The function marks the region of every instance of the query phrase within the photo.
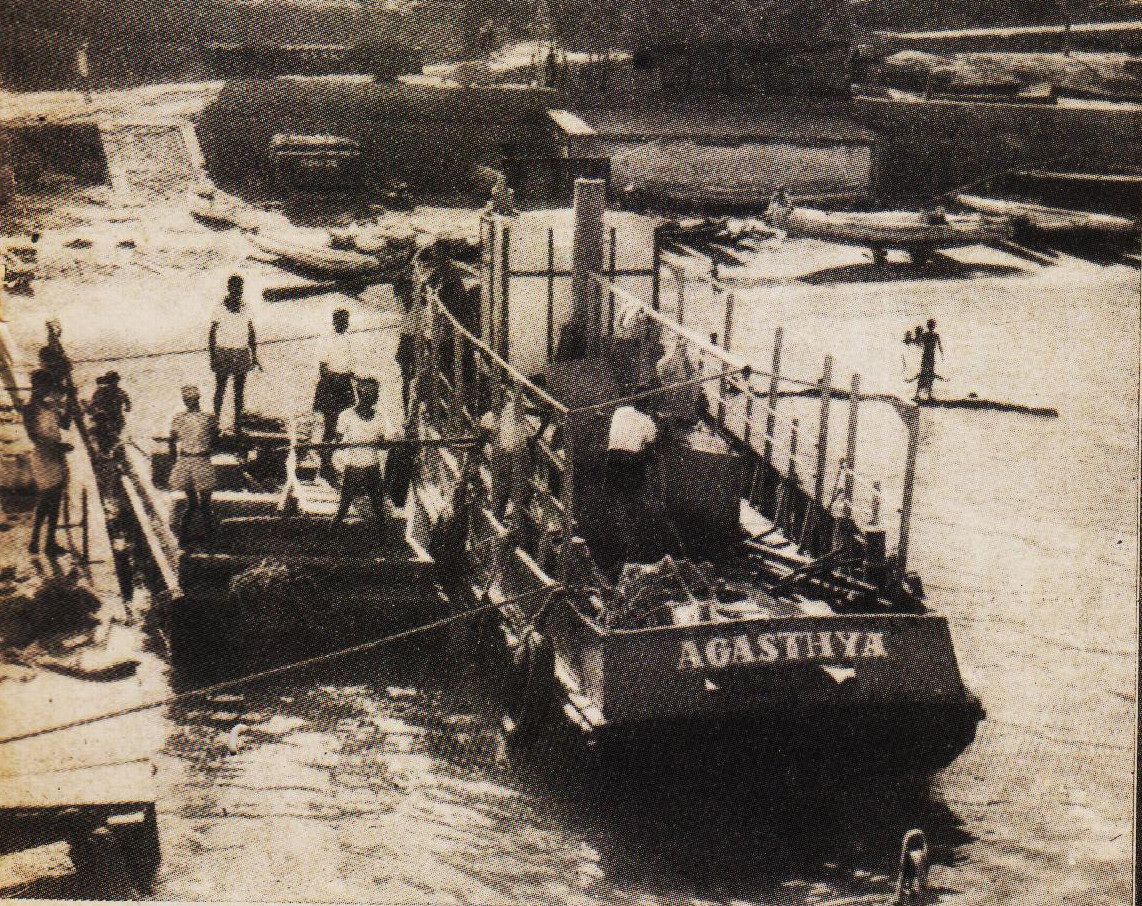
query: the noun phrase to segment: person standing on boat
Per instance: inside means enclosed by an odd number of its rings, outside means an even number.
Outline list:
[[[233,380],[234,418],[234,433],[240,436],[246,376],[254,367],[260,368],[257,355],[257,339],[253,322],[243,303],[244,282],[240,276],[232,274],[227,283],[227,294],[212,321],[208,341],[211,368],[215,375],[214,416],[219,420],[227,385]]]
[[[489,465],[493,480],[493,512],[501,519],[505,518],[510,501],[513,515],[518,521],[529,494],[533,461],[529,442],[531,438],[524,412],[520,388],[511,382],[504,386],[503,404],[498,413],[488,412],[481,421],[481,426],[492,438]]]
[[[417,358],[418,342],[423,335],[427,317],[427,310],[423,294],[416,278],[411,275],[404,275],[394,282],[394,291],[402,303],[403,309],[400,325],[396,360],[402,376],[402,403],[404,411],[408,413],[411,385],[417,369]]]
[[[645,398],[639,398],[626,405],[619,406],[613,414],[608,435],[606,484],[609,489],[623,505],[628,520],[632,519],[641,502],[646,483],[648,466],[654,445],[659,435],[657,423],[647,412],[648,405]]]
[[[323,441],[327,444],[332,442],[336,433],[338,420],[342,412],[354,404],[355,398],[353,386],[354,374],[357,366],[351,339],[348,332],[351,317],[345,308],[337,308],[332,315],[332,332],[321,339],[317,357],[319,374],[312,408],[323,416]],[[323,469],[327,478],[332,478],[332,453],[327,447],[322,454]]]
[[[186,494],[187,506],[180,524],[180,538],[184,543],[190,539],[190,534],[195,518],[200,518],[202,526],[200,537],[208,537],[212,528],[211,496],[216,487],[216,478],[211,456],[218,430],[218,423],[215,415],[201,410],[199,388],[192,385],[182,387],[182,398],[186,409],[174,417],[169,437],[170,452],[176,460],[169,479],[171,489]]]
[[[357,405],[341,413],[337,423],[336,437],[338,446],[333,458],[333,465],[342,475],[342,487],[339,505],[333,524],[337,525],[345,518],[352,503],[361,497],[367,497],[370,501],[380,534],[384,535],[386,510],[385,506],[384,469],[388,452],[380,449],[376,445],[399,438],[388,418],[378,409],[379,385],[375,378],[364,378],[357,383]]]
[[[106,457],[112,456],[119,445],[121,435],[126,423],[125,413],[131,411],[132,405],[129,395],[119,387],[120,375],[115,371],[110,371],[96,379],[97,388],[94,392],[88,405],[88,410],[92,424],[92,435],[100,454]]]
[[[29,553],[37,554],[40,548],[39,539],[42,529],[44,536],[44,553],[52,558],[63,550],[55,541],[63,495],[66,490],[69,475],[66,454],[73,446],[62,439],[62,430],[67,425],[66,402],[63,391],[50,373],[38,368],[31,376],[32,387],[30,400],[24,412],[26,432],[32,444],[30,465],[37,496]]]
[[[693,427],[698,418],[705,399],[700,385],[693,383],[698,374],[697,368],[690,358],[683,342],[675,335],[669,339],[666,353],[658,360],[655,368],[657,380],[663,389],[656,399],[659,412],[667,419],[670,428],[680,434]]]

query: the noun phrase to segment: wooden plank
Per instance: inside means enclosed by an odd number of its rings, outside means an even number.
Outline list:
[[[0,775],[0,810],[21,810],[153,803],[156,798],[153,768],[149,758],[131,762],[60,771],[11,776]]]

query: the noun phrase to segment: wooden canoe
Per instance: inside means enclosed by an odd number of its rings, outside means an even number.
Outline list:
[[[964,194],[960,194],[955,197],[959,204],[983,214],[1009,216],[1017,225],[1045,233],[1098,233],[1117,236],[1128,236],[1138,231],[1138,223],[1126,217],[1044,206],[1023,202]]]
[[[773,204],[767,213],[768,221],[793,237],[804,237],[881,249],[899,249],[915,251],[989,243],[1012,238],[1013,226],[1010,218],[985,216],[981,214],[932,216],[921,212],[901,211],[868,212],[830,212],[808,208],[784,206]]]
[[[210,226],[251,228],[256,225],[256,212],[242,200],[213,187],[200,187],[188,191],[188,205],[190,212],[194,218]]]
[[[261,251],[309,272],[341,278],[351,278],[379,271],[383,265],[375,256],[355,251],[335,249],[307,241],[299,236],[294,236],[281,232],[258,232],[247,233],[248,240]]]

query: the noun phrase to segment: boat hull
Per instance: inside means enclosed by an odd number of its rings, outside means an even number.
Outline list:
[[[1006,200],[962,194],[956,196],[957,203],[985,214],[1011,217],[1018,225],[1036,232],[1051,234],[1097,234],[1109,236],[1129,236],[1138,231],[1138,224],[1128,218],[1111,215],[1049,207]]]
[[[879,249],[897,249],[912,252],[990,243],[1010,239],[1013,234],[1012,223],[1006,219],[992,219],[977,215],[948,215],[945,222],[933,223],[922,215],[910,212],[858,213],[837,213],[797,208],[773,218],[774,225],[785,230],[788,236],[807,238]]]
[[[249,233],[248,240],[262,252],[272,255],[309,272],[341,278],[349,278],[362,276],[379,271],[382,265],[376,257],[360,253],[313,246],[295,241],[287,237],[260,233]]]

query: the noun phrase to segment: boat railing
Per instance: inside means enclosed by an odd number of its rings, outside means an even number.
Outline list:
[[[678,343],[700,375],[716,375],[720,379],[702,383],[711,418],[756,464],[747,489],[747,502],[806,555],[821,556],[840,551],[887,547],[888,535],[883,519],[882,483],[856,470],[859,410],[862,403],[889,404],[903,419],[908,437],[896,555],[901,572],[906,563],[918,430],[917,407],[889,396],[861,394],[859,375],[853,375],[849,388],[833,387],[833,359],[826,356],[820,380],[805,380],[781,373],[783,330],[777,328],[770,370],[759,369],[727,347],[734,328],[735,298],[722,284],[715,288],[725,301],[721,346],[716,334],[708,337],[666,316],[661,311],[597,273],[593,277],[604,293],[604,333],[613,339],[621,314],[632,308],[656,328],[665,346]],[[830,409],[834,400],[849,405],[844,455],[831,462],[829,451]],[[816,425],[779,410],[779,404],[794,397],[819,401]]]
[[[461,492],[459,497],[471,507],[471,535],[469,551],[475,570],[474,580],[484,588],[503,587],[505,573],[521,571],[542,585],[562,576],[564,564],[555,551],[567,549],[560,543],[575,533],[571,472],[574,465],[566,450],[568,408],[528,378],[462,326],[429,289],[431,325],[417,365],[414,429],[421,439],[431,441],[445,434],[478,436],[477,442],[457,451],[426,444],[419,446],[420,472],[425,478],[424,486]],[[456,501],[440,500],[426,505],[455,506]]]

